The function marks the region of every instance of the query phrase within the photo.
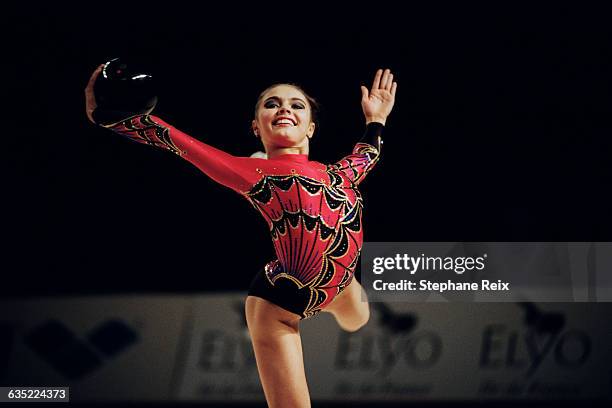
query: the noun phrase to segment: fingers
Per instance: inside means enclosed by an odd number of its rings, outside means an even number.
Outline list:
[[[385,88],[387,91],[391,91],[391,89],[393,82],[393,74],[390,73],[386,84],[385,83]]]
[[[95,122],[92,115],[97,106],[94,94],[93,88],[97,78],[104,66],[104,64],[100,64],[93,72],[85,89],[85,108],[87,117],[92,123],[96,123]]]
[[[390,70],[391,69],[380,69],[376,72],[372,87],[372,90],[378,89],[382,89],[391,92],[395,83],[393,81],[394,77]]]
[[[363,86],[359,87],[361,88],[362,96],[362,100],[367,100],[369,96],[369,94],[367,88],[368,87]]]
[[[380,87],[380,83],[383,72],[383,71],[384,70],[380,69],[376,72],[372,86],[372,89],[377,89]]]
[[[387,86],[387,85],[389,81],[390,71],[389,69],[385,69],[381,80],[380,87],[382,89],[388,89]]]
[[[393,82],[392,86],[390,91],[393,98],[395,98],[396,91],[397,87],[397,82]]]
[[[101,72],[104,66],[104,64],[101,64],[95,69],[91,76],[87,85],[87,89],[91,89],[93,86],[98,76]]]

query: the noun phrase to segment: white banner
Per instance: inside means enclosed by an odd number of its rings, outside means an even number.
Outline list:
[[[312,400],[367,401],[519,399],[589,399],[610,397],[610,369],[612,358],[611,308],[604,304],[473,304],[419,304],[393,303],[388,305],[372,303],[372,315],[369,324],[357,333],[347,333],[340,330],[333,317],[325,312],[301,324],[305,363]],[[243,318],[243,294],[201,297],[194,307],[192,341],[186,360],[178,397],[182,400],[228,401],[260,400],[264,397],[258,380],[255,362]]]
[[[157,401],[170,399],[170,392],[175,366],[175,359],[183,323],[186,298],[173,296],[141,296],[72,297],[0,302],[0,320],[4,335],[9,340],[0,342],[8,348],[6,370],[0,370],[1,386],[70,386],[71,401]]]
[[[418,304],[394,303],[389,305],[373,304],[371,323],[355,334],[344,333],[336,328],[330,316],[304,325],[304,341],[307,367],[313,396],[327,400],[381,401],[418,400],[479,400],[484,398],[503,399],[589,399],[610,397],[610,365],[612,360],[610,324],[603,325],[602,321],[610,322],[610,308],[601,305],[553,304],[525,307],[509,304],[490,304],[486,306],[471,304]]]
[[[208,401],[264,401],[263,390],[260,384],[254,355],[244,316],[244,294],[229,293],[216,295],[198,296],[190,309],[191,319],[190,343],[185,356],[177,397],[181,400]]]
[[[357,333],[343,333],[331,315],[324,313],[301,323],[306,371],[312,400],[369,401],[452,400],[469,401],[486,399],[513,400],[580,400],[607,399],[611,398],[612,334],[612,309],[609,304],[577,303],[520,304],[414,303],[373,303],[370,322]],[[0,303],[0,385],[45,386],[70,386],[72,401],[264,401],[244,316],[244,293],[227,293],[214,295],[176,296],[120,296],[31,300]]]

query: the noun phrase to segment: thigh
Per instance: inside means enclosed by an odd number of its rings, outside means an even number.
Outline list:
[[[336,314],[336,313],[349,314],[362,312],[364,309],[368,309],[369,307],[366,295],[357,279],[353,278],[350,284],[339,294],[336,297],[323,311],[324,311]]]
[[[252,341],[261,382],[269,407],[310,407],[310,402],[304,367],[302,347],[299,331],[299,324],[300,316],[285,310],[266,300],[253,296],[247,296],[246,309],[247,322]]]
[[[353,278],[352,282],[346,287],[344,291],[337,295],[335,299],[323,310],[332,314],[336,319],[342,329],[352,332],[357,330],[364,326],[368,321],[370,316],[369,306],[366,295],[358,281]]]

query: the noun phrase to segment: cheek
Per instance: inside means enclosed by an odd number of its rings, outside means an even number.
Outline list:
[[[310,122],[310,114],[307,112],[299,114],[300,121],[303,126],[303,127],[307,128],[309,126]]]
[[[258,115],[258,121],[263,122],[270,122],[272,119],[274,115],[272,112],[264,110],[262,110]]]

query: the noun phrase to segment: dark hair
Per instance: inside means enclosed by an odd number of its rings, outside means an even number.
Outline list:
[[[256,119],[259,106],[263,97],[269,90],[278,86],[284,85],[293,87],[302,93],[305,97],[310,107],[311,115],[311,121],[315,123],[315,129],[318,130],[318,123],[319,103],[313,98],[304,91],[301,86],[293,83],[275,83],[264,90],[260,94],[257,99],[255,106],[254,114]]]

